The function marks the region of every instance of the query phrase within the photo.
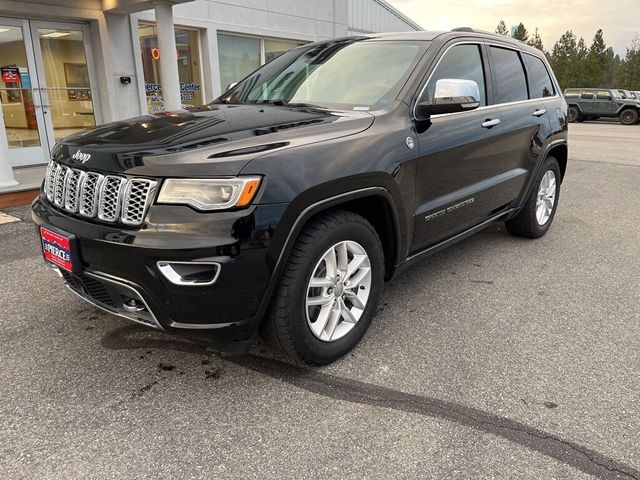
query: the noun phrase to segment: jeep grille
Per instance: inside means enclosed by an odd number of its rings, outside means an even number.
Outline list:
[[[57,207],[72,213],[88,218],[95,218],[104,222],[114,223],[119,221],[127,225],[139,225],[143,222],[147,209],[153,198],[157,182],[149,179],[141,178],[128,178],[110,175],[106,176],[93,172],[70,168],[52,161],[48,164],[44,185],[45,194],[48,200]]]

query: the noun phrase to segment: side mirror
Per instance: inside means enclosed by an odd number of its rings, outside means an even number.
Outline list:
[[[436,83],[433,99],[418,103],[417,107],[417,111],[420,116],[425,118],[435,114],[453,113],[472,110],[478,108],[480,96],[478,84],[474,80],[454,79],[440,79]]]
[[[233,82],[229,84],[228,84],[225,90],[226,91],[228,91],[234,87],[239,83],[237,82]]]

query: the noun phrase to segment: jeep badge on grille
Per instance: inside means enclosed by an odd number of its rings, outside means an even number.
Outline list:
[[[74,154],[73,154],[71,158],[79,161],[83,164],[87,163],[90,159],[91,158],[91,154],[84,153],[79,150]]]

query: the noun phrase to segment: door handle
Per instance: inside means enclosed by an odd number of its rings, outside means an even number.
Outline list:
[[[546,109],[542,108],[543,109],[538,109],[533,112],[533,116],[540,117],[546,114]]]
[[[487,119],[486,121],[481,124],[482,128],[487,128],[489,129],[500,124],[500,119]]]

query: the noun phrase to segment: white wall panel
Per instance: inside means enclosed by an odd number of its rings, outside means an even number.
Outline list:
[[[349,33],[353,35],[367,33],[399,31],[421,30],[420,26],[405,16],[382,0],[348,0],[348,25]]]

